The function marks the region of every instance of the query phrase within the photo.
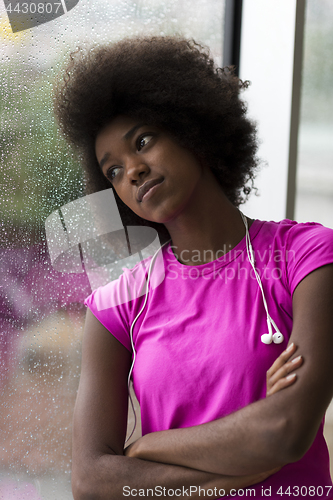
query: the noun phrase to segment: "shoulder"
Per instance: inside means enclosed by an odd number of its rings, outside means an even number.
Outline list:
[[[139,263],[131,269],[123,268],[123,271],[119,278],[110,282],[103,286],[97,288],[86,298],[84,303],[101,325],[105,328],[122,344],[131,352],[130,335],[129,336],[130,325],[133,321],[132,316],[133,305],[137,299],[145,294],[145,274],[143,266]]]
[[[284,264],[286,277],[291,294],[299,282],[307,275],[311,272],[320,267],[333,263],[333,230],[315,222],[298,223],[295,221],[285,219],[279,222],[269,221],[259,221],[261,225],[255,240],[257,245],[270,246],[272,255],[275,252],[280,252],[280,260]]]
[[[146,283],[147,273],[151,259],[150,257],[136,264],[133,268],[129,269],[124,267],[120,276],[116,279],[103,286],[96,288],[85,300],[85,305],[89,307],[93,306],[99,310],[104,310],[129,303],[145,293],[144,284]]]
[[[119,278],[110,282],[105,285],[100,287],[93,291],[89,297],[85,300],[85,305],[89,307],[93,304],[100,310],[102,310],[131,303],[146,294],[147,288],[147,283],[149,280],[149,289],[153,289],[163,282],[165,277],[165,263],[163,254],[167,250],[161,246],[156,247],[150,249],[145,259],[141,253],[135,255],[140,255],[140,259],[135,266],[131,268],[123,267]]]
[[[311,247],[316,247],[321,245],[329,247],[333,245],[333,229],[328,228],[316,222],[297,223],[296,221],[285,219],[278,222],[272,221],[265,221],[255,220],[254,223],[256,230],[255,238],[259,243],[259,241],[272,244],[281,248],[291,249],[293,248],[296,250],[306,244],[306,249]]]
[[[164,280],[165,274],[165,268],[162,253],[160,248],[154,255],[141,259],[132,269],[124,268],[119,278],[108,283],[94,290],[85,300],[85,304],[104,327],[128,349],[130,350],[130,335],[129,337],[130,326],[144,305],[148,290],[155,288]]]

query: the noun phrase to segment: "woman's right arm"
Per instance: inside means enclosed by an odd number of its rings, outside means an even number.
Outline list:
[[[123,451],[126,434],[128,401],[127,379],[131,362],[131,353],[117,340],[110,333],[88,309],[82,348],[82,367],[79,388],[74,412],[73,431],[73,451],[72,484],[74,500],[106,500],[119,499],[139,495],[139,489],[153,489],[158,486],[162,488],[177,490],[178,498],[188,498],[191,490],[191,500],[200,499],[194,488],[216,489],[217,494],[210,498],[218,498],[223,495],[217,492],[224,489],[226,495],[232,488],[237,489],[252,485],[265,479],[274,472],[238,477],[221,476],[175,465],[168,465],[124,456]],[[161,498],[160,492],[155,498]]]

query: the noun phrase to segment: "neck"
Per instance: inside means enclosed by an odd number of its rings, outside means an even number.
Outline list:
[[[245,237],[245,227],[239,211],[228,199],[224,194],[220,186],[214,177],[211,181],[210,185],[207,184],[207,191],[201,189],[199,196],[193,198],[193,203],[188,205],[184,211],[172,220],[165,223],[171,237],[173,250],[178,260],[185,265],[200,265],[215,260],[231,250]]]

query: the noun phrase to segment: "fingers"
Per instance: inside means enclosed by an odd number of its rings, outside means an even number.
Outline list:
[[[124,455],[129,457],[133,457],[134,455],[133,449],[134,447],[133,448],[134,443],[131,443],[131,444],[127,446],[124,450]]]
[[[295,382],[297,378],[296,374],[292,374],[285,378],[281,379],[275,384],[267,389],[266,393],[266,397],[270,396],[279,391],[291,385]]]
[[[286,363],[273,374],[269,379],[269,385],[272,386],[282,379],[282,378],[286,377],[292,372],[301,366],[303,362],[303,360],[302,356],[299,356],[293,359],[293,360]]]
[[[287,360],[293,355],[297,348],[293,343],[290,347],[279,356],[267,373],[267,389],[266,396],[269,396],[291,385],[296,381],[297,377],[295,373],[291,373],[298,369],[303,364],[303,360],[302,356],[299,356],[290,361]]]
[[[282,467],[277,467],[273,469],[272,470],[261,473],[261,481],[262,481],[279,471]]]
[[[277,467],[272,470],[263,472],[256,474],[248,476],[244,476],[244,479],[247,487],[248,486],[253,485],[259,483],[263,481],[280,470],[283,467]]]

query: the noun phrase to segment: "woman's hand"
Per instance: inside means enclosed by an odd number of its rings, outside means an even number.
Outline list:
[[[136,444],[138,440],[136,440],[124,449],[124,455],[132,458],[137,456],[135,452],[135,444]]]
[[[230,494],[230,490],[237,490],[253,486],[257,484],[262,482],[280,470],[283,467],[278,467],[269,471],[243,476],[224,476],[223,479],[224,483],[224,487],[226,494]]]
[[[303,360],[302,356],[299,356],[290,361],[289,360],[296,351],[298,347],[293,343],[288,346],[288,347],[275,361],[271,367],[267,372],[267,382],[266,397],[270,396],[275,393],[291,385],[296,381],[297,377],[296,373],[290,373],[297,369],[303,364]]]

